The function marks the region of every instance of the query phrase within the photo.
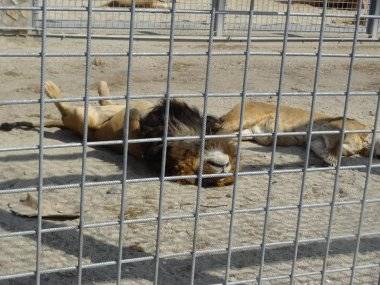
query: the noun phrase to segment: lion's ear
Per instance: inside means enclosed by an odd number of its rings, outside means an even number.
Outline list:
[[[221,123],[219,119],[213,116],[209,116],[211,115],[207,116],[206,127],[206,132],[209,134],[214,134],[218,133],[218,132],[221,128]]]

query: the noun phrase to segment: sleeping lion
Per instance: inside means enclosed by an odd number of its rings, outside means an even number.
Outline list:
[[[276,106],[273,104],[252,101],[248,101],[245,106],[245,110],[243,126],[243,134],[250,136],[256,134],[273,133],[275,124]],[[335,134],[313,134],[310,147],[314,154],[321,158],[326,163],[332,166],[336,166],[338,158],[341,133]],[[280,120],[278,126],[278,132],[307,132],[309,125],[310,113],[302,109],[282,105],[280,108]],[[343,148],[343,156],[351,156],[357,154],[364,156],[370,155],[371,140],[372,134],[359,132],[357,133],[347,133],[344,135]],[[220,133],[233,133],[239,130],[240,113],[241,105],[237,104],[226,114],[219,118],[219,122],[214,126],[216,131]],[[343,117],[331,117],[321,113],[315,113],[312,131],[338,131],[342,129]],[[277,145],[282,146],[304,146],[307,142],[307,135],[281,135],[277,137]],[[369,130],[370,128],[354,119],[347,118],[345,128],[347,130],[354,131]],[[273,141],[273,135],[267,136],[257,136],[253,139],[256,143],[266,146],[271,145]],[[375,156],[380,156],[380,139],[378,136],[375,141]]]
[[[117,105],[108,100],[99,100],[100,106],[89,105],[88,114],[88,140],[118,140],[123,138],[125,110],[125,104]],[[156,105],[146,101],[130,101],[129,139],[162,138],[164,132],[165,100]],[[199,170],[200,146],[199,139],[190,140],[168,141],[167,150],[165,176],[182,176],[197,175]],[[205,145],[203,174],[220,174],[233,173],[235,168],[235,145],[231,139],[207,139]],[[168,137],[199,136],[202,130],[202,117],[197,109],[189,107],[186,103],[171,99],[168,126]],[[79,136],[83,136],[84,108],[63,102],[56,102],[56,106],[60,112],[62,122],[47,122],[45,127],[57,127],[70,129]],[[162,141],[157,142],[137,143],[129,144],[128,149],[129,153],[137,158],[146,160],[150,166],[159,173],[161,165],[163,145]],[[202,178],[202,186],[222,186],[232,184],[233,180],[232,174],[221,177]],[[45,91],[47,96],[54,99],[63,97],[60,90],[53,82],[49,81],[45,85]],[[100,96],[109,96],[109,89],[107,83],[103,81],[99,83],[98,92]],[[213,128],[212,124],[218,120],[210,115],[207,119],[208,130]],[[195,184],[197,179],[181,179],[177,182]]]

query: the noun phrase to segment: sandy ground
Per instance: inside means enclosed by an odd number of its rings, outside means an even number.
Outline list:
[[[225,249],[227,245],[231,202],[232,187],[201,189],[200,210],[202,214],[198,227],[196,249],[204,253],[196,260],[196,284],[223,283],[226,263]],[[335,171],[314,171],[307,174],[304,204],[321,203],[319,208],[304,208],[300,234],[302,239],[318,239],[300,246],[295,273],[318,272],[322,266],[325,242],[318,240],[326,235]],[[328,269],[350,268],[356,240],[338,237],[356,234],[366,174],[364,170],[341,170],[336,202],[355,201],[336,207],[332,231],[333,240],[328,261]],[[36,219],[19,217],[10,212],[9,205],[25,197],[26,193],[1,194],[1,190],[36,186],[38,170],[38,151],[0,152],[0,234],[35,229]],[[241,248],[233,253],[230,281],[252,279],[256,278],[260,267],[260,244],[262,239],[264,211],[258,210],[247,213],[236,213],[233,231],[233,246]],[[267,248],[264,271],[264,277],[288,275],[291,269],[296,221],[298,210],[294,209],[270,211],[266,243],[285,243]],[[40,73],[40,62],[38,58],[0,58],[0,100],[37,99]],[[41,266],[43,270],[77,265],[78,247],[78,220],[66,221],[43,221],[43,228],[74,226],[73,230],[44,233]],[[46,149],[44,159],[44,185],[76,184],[81,180],[81,148]],[[36,239],[34,234],[0,239],[0,275],[35,271]],[[85,224],[108,222],[118,220],[121,185],[85,187]],[[166,86],[167,57],[136,57],[133,62],[132,91],[133,95],[163,94]],[[59,84],[67,96],[83,96],[85,65],[84,58],[48,58],[46,62],[46,78]],[[118,226],[87,228],[84,232],[84,265],[116,260],[118,251]],[[171,92],[179,94],[203,93],[206,58],[194,57],[174,57]],[[244,56],[214,56],[212,63],[210,93],[236,93],[241,91],[244,60]],[[194,218],[166,219],[162,224],[160,248],[162,255],[191,252],[192,247]],[[126,218],[131,219],[151,218],[157,216],[159,186],[157,182],[128,184]],[[122,157],[104,148],[88,148],[86,182],[97,182],[121,179]],[[156,248],[156,221],[129,224],[124,233],[124,258],[153,256]],[[101,57],[91,68],[90,96],[96,96],[96,83],[100,80],[108,80],[113,95],[122,95],[125,91],[126,57]],[[254,56],[249,67],[248,92],[275,92],[278,87],[280,56]],[[313,85],[315,57],[287,57],[285,71],[284,92],[310,92]],[[262,209],[265,205],[268,186],[268,174],[241,177],[238,182],[236,209]],[[193,213],[197,188],[167,182],[164,187],[163,216],[186,215]],[[276,173],[273,178],[271,207],[297,206],[303,173]],[[319,87],[320,91],[344,93],[347,82],[348,58],[323,58]],[[378,92],[380,87],[379,73],[380,59],[360,59],[355,61],[352,83],[352,91]],[[167,257],[160,261],[160,284],[186,284],[190,279],[191,255],[181,257]],[[242,152],[241,171],[267,170],[270,160],[270,149],[245,141]],[[123,284],[151,284],[154,277],[154,260],[123,265]],[[354,96],[349,99],[349,116],[373,125],[376,100],[374,96]],[[0,106],[0,122],[29,121],[38,122],[39,105]],[[380,235],[373,234],[362,236],[358,265],[380,264]],[[0,41],[0,53],[39,53],[40,43],[37,39],[2,37]],[[302,167],[305,153],[301,147],[279,148],[275,162],[276,169],[298,169]],[[15,130],[1,133],[1,148],[37,145],[38,133],[34,131]],[[75,207],[79,204],[79,189],[75,187],[44,192],[44,202]],[[83,284],[115,284],[116,266],[112,265],[83,271]],[[63,54],[78,53],[85,51],[85,40],[49,39],[46,52]],[[380,209],[378,201],[368,204],[364,215],[362,233],[380,233]],[[333,115],[341,115],[344,100],[343,96],[324,96],[317,99],[317,110]],[[92,52],[126,52],[128,45],[127,41],[93,40]],[[42,275],[42,284],[77,284],[76,270]],[[50,128],[45,134],[45,145],[80,141],[69,132]],[[354,284],[378,284],[379,266],[357,270]],[[209,112],[220,116],[239,100],[224,97],[209,99]],[[144,164],[128,157],[128,178],[153,177]],[[139,52],[167,52],[168,43],[150,42],[137,42],[134,49]],[[379,199],[380,169],[373,169],[369,180],[368,199]],[[175,52],[206,51],[208,45],[200,43],[175,43]],[[328,273],[329,284],[348,284],[351,271]],[[215,44],[215,52],[239,52],[244,50],[244,43]],[[380,45],[371,43],[358,45],[358,54],[380,55]],[[289,52],[315,52],[316,44],[289,43]],[[287,97],[282,98],[284,103],[310,108],[310,97]],[[350,44],[325,44],[325,53],[350,53]],[[253,51],[281,51],[281,43],[253,43]],[[319,284],[320,274],[297,278],[298,284]],[[8,281],[0,281],[0,284],[34,284],[33,278],[20,278]],[[365,164],[367,159],[355,157],[343,160],[343,165]],[[46,109],[47,116],[57,116],[57,110],[49,103]],[[186,99],[192,104],[202,108],[202,99]],[[288,279],[267,282],[271,284],[286,284]],[[312,165],[321,166],[320,161],[312,155]],[[274,98],[257,98],[264,101],[275,101]],[[220,213],[216,216],[203,215],[211,212]],[[210,253],[214,249],[222,252]]]

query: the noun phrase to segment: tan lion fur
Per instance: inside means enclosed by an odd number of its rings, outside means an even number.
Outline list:
[[[276,110],[276,105],[267,103],[252,101],[247,101],[245,107],[243,126],[244,133],[253,134],[274,133]],[[310,118],[310,113],[302,109],[281,105],[279,116],[278,132],[307,132]],[[340,142],[341,134],[312,134],[311,150],[318,156],[330,165],[336,165]],[[370,139],[371,135],[367,133],[348,133],[344,135],[343,148],[343,156],[351,156],[357,154],[365,156],[369,156]],[[237,132],[239,128],[240,114],[241,104],[237,104],[226,114],[220,118],[218,126],[220,133],[230,133]],[[341,130],[343,121],[342,117],[331,117],[321,113],[314,113],[313,131],[334,131]],[[307,141],[307,135],[281,135],[277,137],[277,145],[282,146],[305,145]],[[345,128],[347,130],[369,130],[370,128],[354,119],[347,118]],[[252,139],[262,145],[271,145],[273,141],[273,135],[267,136],[257,136]],[[380,155],[380,143],[378,138],[375,145],[375,154]]]
[[[125,111],[125,105],[114,104],[110,101],[101,99],[99,101],[100,106],[88,105],[88,136],[90,140],[115,140],[122,139],[123,135]],[[69,129],[78,135],[83,137],[84,113],[84,107],[80,106],[72,106],[71,104],[63,102],[54,103],[61,114],[62,125],[47,122],[45,127],[60,127]],[[140,117],[152,110],[153,104],[147,101],[139,101],[130,101],[129,139],[137,139],[140,128]],[[45,91],[47,96],[53,99],[57,99],[62,98],[62,93],[58,86],[48,80],[45,85]],[[98,88],[98,92],[101,97],[110,95],[109,89],[106,82],[100,81]],[[129,149],[130,153],[137,157],[141,157],[140,149],[137,144],[130,144]]]

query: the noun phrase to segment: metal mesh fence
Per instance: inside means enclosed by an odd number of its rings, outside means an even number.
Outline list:
[[[212,6],[216,7],[216,16],[218,23],[219,35],[223,34],[228,36],[237,35],[243,35],[248,26],[249,18],[249,1],[222,0],[216,1],[178,1],[178,11],[176,15],[176,32],[186,35],[207,35],[209,24],[209,12]],[[47,28],[55,28],[62,33],[83,33],[86,26],[86,11],[82,8],[86,5],[86,1],[68,0],[58,0],[56,1],[49,1],[48,5],[53,9],[47,13]],[[94,15],[93,23],[94,33],[126,34],[130,23],[130,15],[126,8],[103,8],[107,1],[98,1],[94,6]],[[287,6],[285,1],[271,1],[261,0],[255,2],[254,12],[253,29],[259,31],[275,32],[284,30]],[[292,15],[289,25],[289,32],[311,32],[318,33],[323,5],[323,1],[295,1],[292,5]],[[357,1],[328,1],[325,31],[332,33],[353,33],[355,26],[355,11],[357,7]],[[168,34],[170,26],[170,15],[166,9],[139,9],[134,25],[136,30],[144,34],[153,35]],[[360,33],[365,33],[369,21],[365,16],[370,14],[370,1],[363,1],[361,9],[362,17],[358,28]],[[36,12],[33,24],[37,28],[41,27],[41,14]],[[34,6],[38,7],[42,4],[37,1]]]
[[[323,1],[294,1],[292,7],[292,13],[296,14],[291,19],[289,25],[289,31],[294,32],[319,32],[320,22],[319,17],[309,17],[312,15],[320,15],[322,11]],[[353,19],[356,7],[356,1],[328,1],[327,13],[330,14],[326,19],[326,23],[325,32],[352,32],[354,28]],[[286,1],[275,1],[271,2],[265,1],[256,1],[255,5],[255,10],[263,12],[263,15],[256,17],[254,24],[254,29],[258,30],[277,31],[283,31],[285,24]],[[230,19],[230,23],[226,24],[226,29],[238,31],[239,29],[247,27],[247,19],[240,17]],[[245,10],[249,6],[243,3],[240,5],[233,3],[227,2],[227,8],[233,10]],[[363,8],[362,13],[367,15],[369,2],[363,2]],[[359,31],[364,31],[365,21],[363,21],[359,27]]]
[[[214,8],[199,15],[193,15],[185,9],[209,10],[212,4],[172,2],[172,9],[164,14],[161,27],[157,22],[157,15],[153,13],[139,20],[140,15],[133,4],[130,10],[121,12],[100,12],[92,0],[60,2],[53,6],[50,1],[43,0],[39,21],[41,26],[40,45],[25,53],[1,50],[0,59],[19,60],[29,58],[39,60],[39,99],[7,98],[0,101],[0,107],[39,104],[39,127],[38,143],[21,146],[1,145],[0,154],[37,150],[37,184],[19,186],[16,182],[0,189],[1,196],[29,193],[37,193],[37,215],[32,228],[20,230],[18,219],[10,226],[5,219],[14,220],[4,213],[0,235],[3,240],[31,236],[35,245],[34,270],[14,272],[1,271],[0,280],[5,281],[29,280],[35,284],[49,283],[49,276],[56,274],[51,284],[65,279],[67,274],[76,285],[92,281],[85,273],[114,268],[102,282],[121,284],[139,282],[134,275],[130,278],[130,269],[142,267],[141,271],[151,271],[147,282],[155,284],[262,284],[270,282],[276,284],[315,281],[327,285],[329,275],[344,272],[348,284],[363,284],[360,273],[365,270],[370,277],[370,282],[379,282],[379,208],[378,183],[371,189],[375,194],[368,197],[371,176],[378,176],[379,162],[373,159],[380,110],[378,82],[373,82],[374,89],[352,90],[355,62],[362,60],[378,61],[380,57],[378,43],[373,43],[372,52],[361,52],[358,40],[361,29],[361,16],[368,8],[359,0],[355,8],[341,1],[330,8],[327,1],[319,1],[317,7],[290,1],[274,2],[273,11],[282,14],[278,23],[274,20],[268,23],[269,29],[282,31],[282,46],[276,51],[256,50],[252,40],[261,15],[255,14],[265,2],[253,1],[249,3],[227,4],[229,10],[246,10],[245,21],[238,22],[237,18],[227,19],[230,15],[226,15],[225,29],[245,30],[246,43],[241,51],[215,52],[214,32],[218,14]],[[118,140],[104,141],[89,141],[88,124],[89,106],[97,97],[90,97],[94,57],[127,59],[122,84],[127,90],[120,96],[108,96],[109,100],[124,100],[126,112],[123,124],[124,134]],[[83,102],[84,116],[82,141],[46,144],[45,122],[47,105],[57,102]],[[69,58],[83,61],[84,83],[80,91],[83,96],[60,99],[47,99],[44,89],[49,60],[65,60]],[[135,100],[164,98],[165,106],[165,119],[162,137],[133,139],[128,137],[131,102]],[[202,132],[197,136],[169,137],[170,98],[201,99],[202,113]],[[210,100],[225,97],[233,98],[241,102],[238,134],[211,135],[206,131]],[[166,176],[167,151],[170,141],[200,140],[198,171],[190,176]],[[78,189],[79,221],[72,224],[50,224],[43,221],[45,195],[56,190],[67,194],[70,189]],[[69,183],[46,183],[47,162],[50,150],[80,148],[80,181]],[[130,160],[128,149],[132,144],[162,141],[162,156],[159,176],[132,178],[128,175]],[[204,174],[205,145],[208,140],[229,138],[237,140],[236,169],[234,173]],[[244,134],[245,103],[251,98],[275,98],[274,133]],[[163,92],[159,94],[136,95],[132,87],[140,58],[162,58],[166,65]],[[88,166],[91,147],[122,145],[121,175],[107,179],[93,180]],[[310,122],[304,132],[280,132],[280,107],[286,97],[310,98]],[[87,197],[94,189],[105,186],[118,186],[122,189],[118,196],[117,219],[93,222],[86,220],[86,207],[97,207]],[[350,46],[346,52],[325,52],[325,36],[334,17],[328,17],[328,9],[339,9],[339,13],[349,13],[354,16]],[[177,58],[199,57],[203,59],[203,90],[198,93],[176,93],[174,83]],[[241,73],[240,88],[230,92],[211,92],[214,60],[228,57],[241,56]],[[319,40],[314,52],[295,52],[289,43],[290,32],[298,29],[296,23],[300,16],[292,14],[297,7],[302,7],[299,13],[313,13],[314,9],[323,12],[306,25],[319,31]],[[201,211],[204,178],[234,176],[234,183],[228,194],[229,203],[223,210]],[[340,131],[316,131],[313,127],[317,99],[329,96],[342,98],[342,126]],[[243,138],[272,136],[273,144],[268,150],[271,159],[264,169],[241,169]],[[186,213],[164,214],[169,181],[188,178],[197,179],[196,185],[191,190],[192,210]],[[49,28],[55,28],[52,18],[59,27],[82,28],[84,22],[86,37],[82,51],[49,52]],[[302,167],[276,168],[279,138],[291,135],[306,135],[306,151]],[[340,134],[336,166],[310,166],[312,134]],[[131,202],[128,193],[134,185],[142,185],[155,182],[158,189],[157,210],[154,214],[142,217],[127,215]],[[312,88],[308,91],[290,91],[287,87],[286,66],[290,58],[307,57],[313,60]],[[252,68],[255,59],[262,56],[279,59],[277,80],[273,91],[252,91],[249,84],[255,81]],[[70,265],[52,267],[44,264],[44,246],[58,246],[44,238],[49,234],[69,235],[69,242],[76,243],[76,250],[68,251],[74,257]],[[344,137],[351,133],[373,133],[368,156],[361,164],[346,165],[342,163]],[[98,51],[93,39],[94,31],[98,28],[130,27],[128,40],[120,52]],[[354,97],[373,98],[373,119],[369,129],[352,131],[347,129],[349,118],[349,103]],[[207,49],[203,51],[177,50],[175,38],[178,29],[189,29],[193,20],[202,22],[201,26],[208,35]],[[169,29],[169,39],[165,51],[139,51],[136,47],[136,31],[155,22],[153,29]],[[346,60],[346,77],[342,91],[321,90],[322,63],[324,59]],[[308,188],[307,180],[310,173],[331,171],[332,177],[331,191],[328,201],[305,203]],[[293,204],[273,205],[276,175],[299,174],[300,185]],[[190,223],[190,245],[187,249],[170,252],[162,251],[163,244],[173,242],[165,236],[167,229],[166,222]],[[259,191],[265,203],[256,207],[241,207],[238,197],[245,182],[265,176],[266,188]],[[339,200],[342,171],[364,171],[364,183],[355,199]],[[138,235],[138,225],[152,227],[154,234],[153,247],[150,253],[132,255],[141,249],[126,247],[126,234]],[[302,224],[306,210],[322,209],[326,224],[322,235],[308,238]],[[290,231],[292,237],[279,241],[271,240],[273,228],[271,220],[275,214],[281,215],[292,210],[294,224]],[[88,233],[98,234],[103,228],[115,228],[117,238],[112,246],[113,256],[108,259],[97,259],[96,255],[108,249],[96,251],[96,239]],[[213,218],[212,224],[220,224],[226,235],[222,243],[199,249],[204,227],[203,220]],[[336,234],[334,227],[341,207],[356,208],[354,225],[350,233]],[[256,271],[239,278],[238,271],[245,265],[234,262],[238,253],[255,249]],[[250,225],[248,221],[259,219],[260,241],[252,242],[248,235],[246,244],[237,245],[235,241]],[[283,246],[289,247],[287,267],[268,272],[268,255],[275,260]],[[299,269],[300,255],[312,257],[315,243],[322,244],[320,265]],[[208,262],[221,263],[222,276],[203,279],[197,268]],[[352,246],[339,253],[348,253],[349,265],[330,264],[331,256],[343,241]],[[363,238],[369,243],[370,261],[361,262],[361,247]],[[170,270],[182,262],[179,258],[189,258],[177,271],[171,274]],[[67,6],[77,6],[80,11],[55,11]],[[373,214],[370,226],[364,226],[367,214]],[[250,215],[245,223],[239,223],[239,215]],[[176,279],[178,272],[184,272],[184,279]],[[178,192],[185,186],[175,186]],[[63,252],[66,246],[61,244],[60,248]],[[172,277],[163,280],[163,275]],[[54,75],[59,78],[59,70]],[[211,256],[217,259],[206,260]],[[336,19],[347,19],[343,16]]]

